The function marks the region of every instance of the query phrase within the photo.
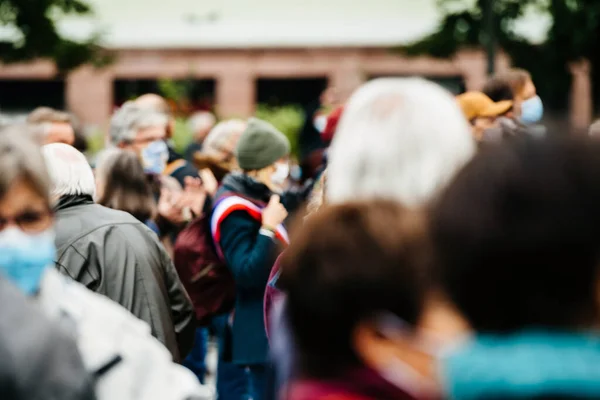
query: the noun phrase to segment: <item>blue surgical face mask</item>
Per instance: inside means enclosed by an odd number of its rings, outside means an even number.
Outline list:
[[[542,101],[539,96],[535,96],[525,101],[521,104],[521,121],[525,124],[534,124],[539,122],[542,118],[544,110]]]
[[[36,234],[28,234],[15,227],[11,227],[0,231],[0,274],[11,281],[27,294],[31,295],[35,293],[39,290],[41,281],[46,270],[54,265],[54,261],[56,253],[55,242],[54,243],[55,236],[52,229]]]
[[[143,148],[141,155],[144,171],[149,174],[161,174],[165,170],[169,155],[167,144],[162,140],[156,140],[148,145],[144,150]]]

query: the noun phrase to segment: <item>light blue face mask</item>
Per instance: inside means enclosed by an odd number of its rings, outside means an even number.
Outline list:
[[[167,144],[162,140],[156,140],[148,145],[141,153],[142,162],[145,172],[149,174],[162,174],[166,167],[169,155]]]
[[[0,232],[0,274],[11,281],[27,294],[31,295],[35,293],[39,290],[41,281],[46,270],[54,265],[54,261],[56,252],[55,243],[55,236],[52,229],[36,234],[29,234],[25,233],[19,229],[10,227]]]
[[[521,105],[521,121],[525,124],[534,124],[539,122],[542,118],[544,110],[543,104],[541,99],[538,95],[525,101]]]

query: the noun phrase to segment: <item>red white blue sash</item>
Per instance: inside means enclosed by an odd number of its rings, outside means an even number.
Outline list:
[[[238,196],[227,196],[218,201],[213,210],[211,218],[211,231],[215,245],[220,257],[224,258],[220,246],[221,232],[220,228],[221,224],[225,218],[235,211],[244,211],[249,214],[252,218],[260,222],[262,221],[262,213],[263,209],[250,201]],[[276,228],[275,237],[285,245],[289,245],[289,237],[287,231],[284,226],[281,224]]]

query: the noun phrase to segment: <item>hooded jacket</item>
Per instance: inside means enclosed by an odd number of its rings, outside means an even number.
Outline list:
[[[59,270],[93,291],[103,295],[120,304],[134,315],[150,325],[152,334],[167,347],[176,362],[182,360],[192,347],[196,323],[192,304],[168,255],[153,232],[142,223],[129,214],[94,204],[90,196],[68,196],[62,198],[56,208],[56,235],[57,257],[56,264]]]

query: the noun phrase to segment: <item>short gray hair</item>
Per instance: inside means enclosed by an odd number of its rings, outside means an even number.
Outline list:
[[[194,134],[199,131],[204,131],[211,130],[215,126],[216,120],[215,116],[211,112],[205,111],[201,111],[195,113],[188,119],[187,124],[190,131]]]
[[[43,146],[42,150],[44,157],[52,183],[51,195],[57,198],[74,195],[88,195],[94,197],[96,189],[93,172],[87,160],[83,154],[71,146],[60,143],[55,143]]]
[[[235,149],[241,135],[246,128],[247,123],[240,119],[232,119],[220,122],[219,122],[209,133],[203,143],[202,152],[208,156],[213,157],[218,160],[234,155]]]
[[[110,137],[112,145],[118,145],[124,143],[129,143],[135,140],[137,134],[140,129],[163,125],[166,127],[168,122],[168,118],[165,114],[148,107],[141,106],[133,102],[127,102],[113,114],[110,124]]]
[[[382,78],[366,83],[354,93],[345,108],[329,153],[327,201],[337,203],[359,199],[365,200],[379,198],[397,201],[408,207],[419,206],[430,201],[449,181],[460,168],[473,156],[476,148],[468,125],[454,98],[438,85],[420,78]]]
[[[9,132],[3,130],[0,134],[0,198],[3,198],[8,192],[13,184],[19,179],[23,179],[41,196],[50,204],[50,179],[40,150],[40,146],[31,137],[26,134],[17,135],[11,134],[17,132],[16,130]]]

